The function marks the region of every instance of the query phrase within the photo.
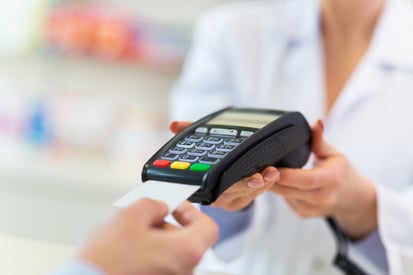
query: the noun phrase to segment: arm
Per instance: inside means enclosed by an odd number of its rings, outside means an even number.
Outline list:
[[[281,174],[281,179],[272,187],[271,191],[282,196],[294,211],[303,218],[318,217],[332,217],[351,240],[349,257],[363,268],[367,270],[379,270],[378,272],[387,271],[386,252],[378,232],[378,197],[376,189],[372,182],[357,171],[347,160],[345,156],[323,140],[323,123],[319,120],[313,127],[313,140],[312,149],[316,159],[313,168],[307,170],[283,168],[279,169]]]
[[[350,164],[342,154],[323,141],[322,136],[323,129],[322,124],[318,123],[313,128],[313,150],[317,158],[314,168],[309,170],[281,168],[277,170],[270,167],[261,172],[243,180],[229,188],[213,205],[232,211],[236,211],[246,207],[257,197],[265,191],[269,190],[284,197],[294,211],[304,218],[332,216],[355,242],[350,245],[375,263],[383,261],[382,268],[386,269],[385,258],[385,252],[379,238],[375,238],[373,233],[377,231],[377,202],[376,193],[373,184],[352,168]],[[236,234],[247,229],[252,213],[244,216],[243,220],[238,216],[232,216],[215,209],[208,211],[226,233],[227,236]],[[173,123],[170,129],[175,132],[181,130],[188,125],[183,123]],[[232,221],[242,223],[242,229],[228,226]],[[375,247],[373,251],[378,251],[378,255],[371,255],[371,247]],[[221,237],[220,242],[226,239]]]

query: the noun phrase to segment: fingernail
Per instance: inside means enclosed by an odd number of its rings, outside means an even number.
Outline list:
[[[248,186],[252,188],[257,188],[265,186],[263,185],[265,184],[261,181],[257,179],[252,179],[248,181],[247,184]]]
[[[319,125],[322,130],[324,129],[324,124],[323,120],[319,119],[318,122]]]
[[[264,180],[267,181],[273,181],[278,180],[278,179],[280,175],[280,174],[278,170],[268,170],[270,171],[266,171],[263,176],[264,176]]]
[[[177,121],[172,121],[169,126],[169,128],[171,131],[175,131],[177,124],[178,124]]]

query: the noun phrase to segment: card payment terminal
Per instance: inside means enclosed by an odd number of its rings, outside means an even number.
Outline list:
[[[200,119],[175,136],[162,147],[146,162],[142,171],[142,181],[153,180],[200,186],[198,190],[188,200],[204,204],[209,204],[215,201],[222,192],[241,179],[272,165],[278,167],[301,167],[307,162],[311,149],[311,130],[305,118],[301,113],[276,110],[229,107],[218,111]]]

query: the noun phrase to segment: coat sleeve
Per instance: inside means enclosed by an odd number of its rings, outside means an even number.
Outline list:
[[[377,190],[378,194],[379,226],[379,231],[385,247],[386,248],[387,258],[389,265],[390,274],[395,274],[402,275],[413,274],[413,186],[409,187],[404,190],[397,191],[381,186],[379,186]]]
[[[75,260],[67,263],[59,268],[48,274],[49,275],[105,275],[105,273],[93,265],[82,261]]]

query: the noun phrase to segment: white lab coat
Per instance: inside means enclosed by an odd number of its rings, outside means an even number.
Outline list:
[[[389,0],[374,34],[371,47],[352,75],[328,116],[324,114],[324,83],[322,46],[319,35],[319,4],[317,0],[258,1],[230,3],[209,12],[199,20],[195,32],[193,48],[189,55],[182,75],[171,95],[171,119],[193,120],[210,112],[229,105],[268,108],[301,111],[312,124],[319,117],[325,120],[325,138],[344,153],[356,168],[375,184],[378,196],[379,227],[378,234],[383,241],[391,274],[399,275],[413,274],[413,66],[413,8],[410,0]],[[253,221],[248,229],[218,246],[206,256],[200,267],[230,274],[264,275],[275,274],[340,274],[331,263],[337,249],[331,233],[323,219],[300,219],[279,196],[267,193],[256,199]],[[373,274],[381,273],[369,266],[363,254],[354,249],[350,256]],[[222,259],[222,252],[229,257],[235,259]],[[371,247],[380,247],[373,243]]]

